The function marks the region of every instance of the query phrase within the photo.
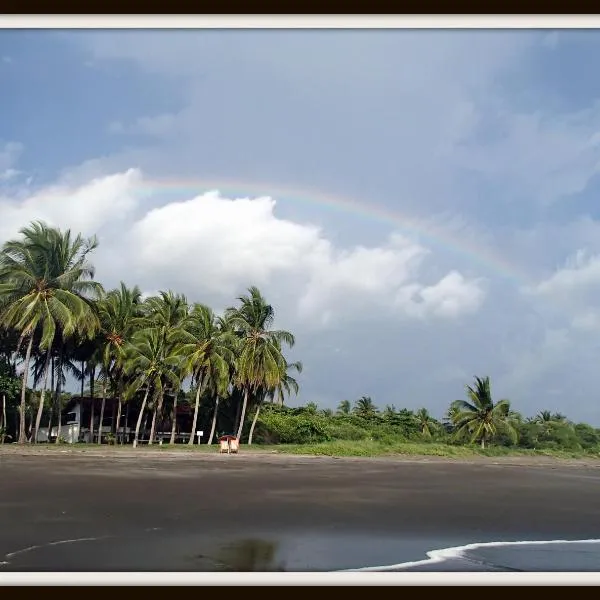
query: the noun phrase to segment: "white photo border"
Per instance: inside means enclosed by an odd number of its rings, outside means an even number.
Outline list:
[[[0,15],[0,29],[101,29],[105,28],[120,29],[213,29],[217,28],[238,29],[258,28],[267,29],[293,28],[350,29],[404,29],[600,29],[600,15],[351,15],[48,15]],[[479,572],[475,573],[453,572],[380,572],[274,573],[154,572],[0,572],[0,585],[39,586],[104,586],[149,585],[153,586],[200,585],[260,585],[325,586],[358,585],[362,586],[417,585],[568,585],[600,585],[600,573],[550,572]]]

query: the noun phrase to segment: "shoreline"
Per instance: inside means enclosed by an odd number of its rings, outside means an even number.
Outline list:
[[[338,456],[323,454],[307,454],[258,448],[254,449],[240,448],[240,453],[231,455],[219,454],[216,445],[211,449],[185,448],[177,449],[157,447],[152,448],[142,447],[135,449],[130,447],[106,446],[85,448],[80,446],[70,448],[64,445],[54,446],[5,444],[0,446],[0,462],[3,456],[61,456],[65,457],[82,456],[104,458],[120,457],[129,458],[181,459],[183,461],[196,460],[200,462],[217,460],[241,463],[264,462],[267,457],[269,462],[292,463],[298,460],[313,462],[338,463],[380,462],[385,464],[402,463],[417,463],[440,464],[456,463],[468,465],[498,465],[532,467],[549,467],[566,466],[592,468],[600,468],[600,457],[587,456],[577,457],[561,457],[541,454],[537,455],[524,455],[520,454],[493,456],[487,456],[475,454],[468,456],[445,456],[421,454],[390,454],[374,456]]]

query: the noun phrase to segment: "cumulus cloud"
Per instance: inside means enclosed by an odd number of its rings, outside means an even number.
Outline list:
[[[57,226],[74,229],[87,235],[94,233],[108,222],[115,225],[131,214],[138,202],[135,184],[139,181],[140,175],[136,170],[130,170],[123,173],[97,179],[76,187],[71,187],[65,184],[56,184],[36,191],[25,197],[21,195],[16,196],[0,195],[0,212],[2,216],[0,223],[0,239],[4,240],[15,235],[18,230],[33,220],[42,220]]]
[[[108,248],[99,247],[97,263],[104,269],[130,282],[133,278],[147,289],[173,288],[184,291],[199,299],[208,294],[215,298],[230,298],[251,284],[266,287],[277,297],[285,297],[300,317],[317,317],[321,323],[374,307],[407,317],[455,318],[477,310],[485,296],[479,281],[468,279],[454,270],[437,281],[423,282],[421,265],[429,253],[427,249],[397,234],[392,235],[378,246],[337,247],[318,226],[279,218],[276,213],[276,201],[269,197],[229,199],[213,191],[181,201],[169,202],[149,210],[141,204],[139,192],[144,182],[139,171],[129,171],[101,178],[70,189],[63,184],[40,190],[24,200],[0,199],[0,209],[5,217],[0,227],[0,236],[5,239],[34,218],[89,234],[97,231],[111,242]]]

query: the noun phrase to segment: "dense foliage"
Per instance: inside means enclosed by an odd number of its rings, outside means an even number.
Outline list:
[[[67,376],[80,380],[80,396],[92,399],[89,426],[91,440],[124,442],[123,418],[134,430],[131,440],[135,447],[144,437],[152,444],[160,431],[170,430],[170,443],[177,441],[182,426],[177,417],[184,408],[189,445],[195,443],[194,431],[205,430],[209,444],[221,433],[235,434],[240,440],[268,444],[315,444],[340,441],[357,444],[371,442],[386,445],[418,443],[451,447],[471,445],[542,450],[600,451],[600,430],[545,411],[529,419],[513,411],[508,400],[493,401],[489,378],[475,378],[474,385],[466,387],[466,399],[454,400],[442,422],[433,418],[425,408],[415,411],[387,406],[381,411],[368,396],[341,401],[336,411],[318,408],[313,402],[299,408],[285,407],[284,399],[298,392],[297,375],[302,372],[302,363],[290,361],[285,352],[295,345],[292,333],[274,328],[275,310],[253,286],[220,316],[209,307],[168,290],[144,299],[139,288],[121,285],[107,292],[95,279],[90,258],[99,242],[37,222],[22,229],[19,238],[5,243],[0,253],[0,442],[38,442],[40,428],[58,433],[49,439],[61,440],[62,413],[71,395],[64,392]],[[114,413],[108,434],[93,436],[103,422],[110,399]],[[101,399],[99,414],[94,414],[94,399]]]

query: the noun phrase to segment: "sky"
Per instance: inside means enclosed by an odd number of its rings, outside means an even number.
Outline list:
[[[600,85],[595,58],[600,50],[600,34],[593,31],[337,30],[1,31],[0,41],[0,243],[14,236],[34,218],[100,238],[93,260],[100,280],[109,288],[123,280],[148,294],[171,288],[221,311],[254,284],[276,308],[276,326],[294,331],[297,341],[290,358],[304,362],[300,395],[291,405],[314,401],[324,408],[368,394],[378,406],[426,407],[438,418],[476,376],[490,376],[495,399],[510,398],[513,408],[530,417],[545,408],[600,426],[600,305],[600,207],[599,203]]]

